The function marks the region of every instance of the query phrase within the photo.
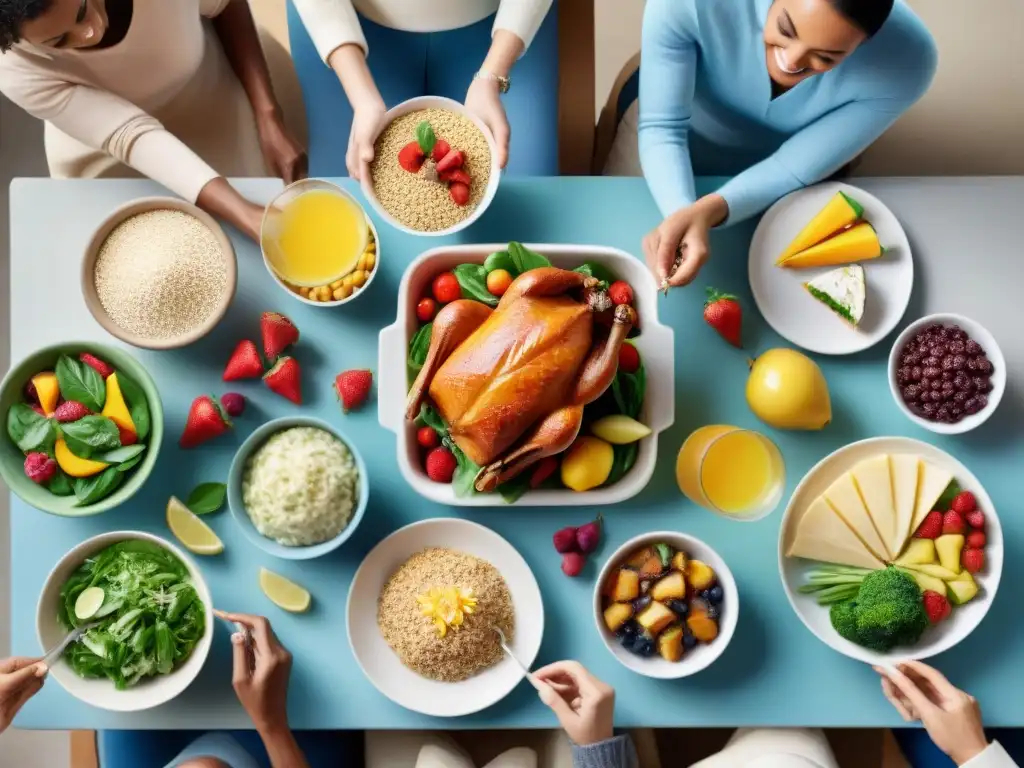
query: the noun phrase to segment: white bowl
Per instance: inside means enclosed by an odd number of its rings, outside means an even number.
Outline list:
[[[391,534],[370,551],[353,577],[346,606],[346,619],[348,638],[354,657],[367,678],[383,695],[407,709],[437,717],[456,717],[471,714],[495,704],[511,692],[525,677],[515,661],[506,657],[495,665],[464,681],[448,683],[427,679],[404,666],[382,636],[377,623],[378,598],[388,579],[410,557],[426,548],[441,547],[460,551],[486,560],[501,573],[511,594],[515,616],[515,632],[510,647],[516,658],[528,668],[534,663],[540,648],[544,627],[544,609],[539,587],[527,563],[511,544],[490,529],[467,520],[438,518],[410,524]]]
[[[910,659],[925,659],[951,649],[973,632],[989,610],[999,586],[1003,563],[1003,538],[1000,523],[991,499],[975,476],[955,458],[930,444],[904,437],[876,437],[849,444],[827,456],[811,469],[796,487],[784,514],[780,528],[778,557],[781,580],[791,606],[805,626],[826,645],[848,657],[873,665],[889,665]],[[978,597],[963,606],[954,606],[951,617],[940,624],[929,628],[915,646],[897,647],[886,653],[875,652],[842,638],[831,626],[828,607],[818,605],[815,596],[801,594],[798,590],[806,581],[806,574],[820,564],[785,556],[795,532],[797,523],[808,505],[845,472],[862,460],[882,453],[891,454],[916,454],[951,473],[964,489],[972,492],[986,517],[986,568],[977,578],[981,591]]]
[[[690,676],[706,668],[719,658],[731,641],[737,625],[740,607],[739,593],[734,577],[725,562],[716,551],[699,539],[683,533],[667,531],[644,534],[630,539],[614,552],[602,568],[594,588],[593,606],[597,630],[606,648],[622,664],[638,674],[657,679],[676,679]],[[698,644],[694,649],[686,651],[680,662],[670,662],[658,656],[643,658],[625,650],[604,624],[602,606],[602,587],[611,570],[638,548],[659,542],[665,542],[676,549],[686,552],[690,558],[700,560],[712,568],[724,593],[723,608],[719,623],[719,636],[710,644]]]
[[[432,237],[449,235],[465,229],[477,220],[489,206],[493,200],[501,178],[501,172],[496,144],[490,131],[479,118],[460,103],[451,99],[435,96],[423,96],[410,99],[399,104],[388,111],[385,116],[385,126],[389,125],[396,119],[412,112],[428,109],[441,109],[460,114],[472,121],[484,135],[490,151],[490,173],[487,186],[477,206],[467,217],[450,227],[442,230],[424,231],[413,229],[401,223],[385,210],[376,196],[369,173],[362,174],[361,189],[364,195],[379,216],[397,229],[409,234]]]
[[[653,433],[640,441],[637,459],[632,469],[613,485],[585,492],[558,489],[529,491],[514,503],[523,506],[552,506],[605,505],[624,501],[638,494],[648,483],[653,473],[657,456],[658,434],[672,425],[674,418],[674,335],[672,330],[657,321],[658,288],[643,261],[621,250],[599,246],[526,244],[531,249],[544,255],[557,267],[572,269],[587,261],[603,264],[630,285],[634,293],[634,303],[641,320],[641,333],[633,340],[640,353],[646,369],[647,391],[640,419]],[[488,254],[507,248],[507,243],[437,247],[420,255],[406,269],[399,286],[397,322],[381,330],[379,347],[378,412],[380,424],[397,435],[397,459],[402,475],[417,493],[439,503],[455,506],[507,506],[506,502],[496,493],[457,497],[451,485],[433,482],[426,475],[415,436],[416,426],[404,418],[408,383],[406,362],[409,342],[420,325],[415,313],[417,300],[426,294],[435,275],[462,263],[482,263]]]
[[[61,587],[88,557],[116,543],[128,540],[140,540],[153,543],[169,551],[185,565],[206,612],[204,634],[186,661],[169,674],[145,679],[132,688],[122,691],[116,689],[113,682],[107,679],[87,679],[80,677],[61,659],[51,666],[50,675],[72,696],[94,707],[117,712],[137,712],[155,707],[174,699],[190,685],[202,669],[211,646],[215,620],[210,592],[198,568],[189,556],[166,540],[148,533],[136,531],[120,531],[101,534],[85,540],[63,556],[47,577],[38,601],[36,622],[38,639],[43,653],[56,645],[68,634],[57,618]]]
[[[951,313],[936,313],[920,318],[906,327],[897,338],[891,349],[888,362],[888,378],[890,390],[898,407],[911,421],[934,433],[951,435],[965,433],[983,424],[998,407],[1006,387],[1006,361],[994,337],[985,327],[967,317]],[[911,338],[925,327],[937,323],[947,326],[958,325],[975,341],[982,346],[993,367],[991,382],[992,388],[988,395],[988,405],[977,413],[966,416],[954,424],[929,421],[913,413],[903,400],[897,381],[900,353]]]

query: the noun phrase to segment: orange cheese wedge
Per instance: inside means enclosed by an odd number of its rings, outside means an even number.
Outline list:
[[[781,265],[783,261],[796,254],[820,243],[857,222],[863,215],[863,207],[843,192],[837,192],[823,209],[812,219],[789,245],[775,263]]]
[[[782,261],[780,266],[788,268],[833,267],[877,258],[883,254],[884,250],[872,225],[866,222],[862,222],[818,244],[796,254]]]

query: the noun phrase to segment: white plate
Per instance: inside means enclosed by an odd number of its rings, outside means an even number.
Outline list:
[[[975,476],[962,464],[949,454],[927,443],[903,437],[877,437],[849,444],[826,457],[810,470],[797,486],[784,514],[780,529],[778,558],[781,579],[789,601],[797,615],[808,629],[831,648],[851,658],[875,665],[888,665],[907,659],[925,659],[950,649],[968,636],[978,625],[987,613],[998,589],[1003,563],[1003,536],[996,511],[990,498]],[[828,608],[818,605],[814,596],[800,594],[797,589],[806,582],[806,574],[819,564],[785,556],[798,522],[807,506],[832,483],[861,460],[881,453],[894,454],[915,454],[951,473],[962,488],[973,493],[986,518],[986,568],[976,577],[981,590],[979,596],[964,606],[954,606],[950,618],[938,625],[929,628],[915,646],[895,648],[887,653],[874,652],[844,639],[831,627]]]
[[[846,184],[830,182],[796,191],[776,202],[763,216],[755,232],[749,251],[749,279],[754,300],[765,319],[774,330],[792,343],[811,351],[826,354],[852,354],[871,347],[895,328],[907,308],[913,284],[914,268],[909,242],[898,220],[880,200],[864,191]],[[803,283],[829,270],[829,268],[789,269],[777,267],[774,262],[797,234],[825,205],[841,189],[863,206],[865,219],[873,225],[887,251],[882,257],[863,262],[867,286],[865,313],[858,328],[851,327],[803,289]]]
[[[501,573],[511,593],[515,615],[515,635],[510,647],[518,659],[530,669],[539,651],[544,627],[544,609],[538,584],[525,560],[505,539],[484,526],[464,520],[443,518],[422,521],[403,527],[380,542],[364,559],[353,578],[347,604],[347,632],[354,657],[368,679],[382,694],[403,707],[429,716],[456,717],[475,713],[500,701],[523,680],[524,675],[515,662],[506,657],[496,665],[465,681],[450,683],[429,680],[405,667],[383,638],[377,623],[378,598],[388,579],[410,557],[428,547],[443,547],[467,553],[488,561]]]

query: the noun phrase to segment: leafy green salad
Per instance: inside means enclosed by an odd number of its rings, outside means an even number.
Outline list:
[[[96,624],[64,652],[64,659],[78,675],[85,678],[108,678],[121,690],[129,688],[145,678],[168,674],[185,662],[203,636],[207,619],[205,607],[192,583],[186,566],[169,551],[149,541],[131,540],[112,545],[87,560],[62,587],[58,618],[62,626],[69,630],[84,625]]]

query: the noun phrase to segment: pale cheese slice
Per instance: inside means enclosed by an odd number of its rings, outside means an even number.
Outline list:
[[[953,474],[927,461],[923,461],[919,475],[914,518],[912,524],[912,530],[916,530],[930,511],[934,509],[935,504],[953,479]]]
[[[898,556],[902,543],[897,533],[896,518],[888,456],[883,454],[859,462],[851,471],[858,490],[868,512],[891,558]]]
[[[923,462],[918,456],[909,454],[897,454],[889,457],[891,469],[894,504],[895,508],[897,533],[899,538],[897,557],[902,553],[907,541],[917,528],[913,524],[915,515],[919,474]]]
[[[824,495],[828,503],[872,553],[881,560],[891,560],[892,558],[860,496],[851,473],[847,471],[826,490]]]
[[[819,497],[811,503],[798,525],[794,540],[787,552],[787,557],[798,557],[821,562],[871,569],[883,568],[883,563],[872,555],[846,524],[829,506],[823,497]]]

